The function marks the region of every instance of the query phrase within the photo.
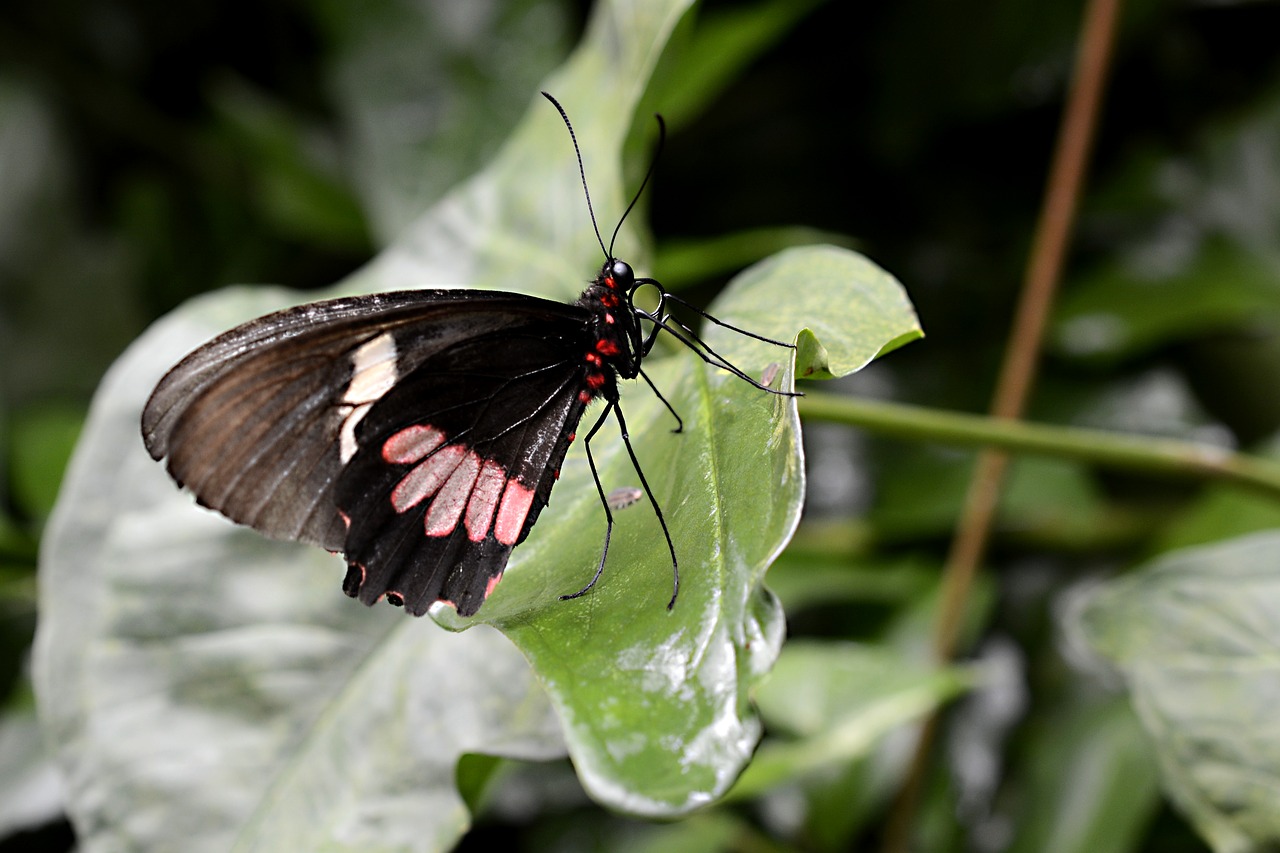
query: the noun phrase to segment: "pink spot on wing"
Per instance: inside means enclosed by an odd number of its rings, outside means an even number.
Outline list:
[[[501,572],[497,575],[490,578],[486,586],[484,597],[486,600],[503,577]]]
[[[398,431],[387,439],[382,448],[382,456],[386,462],[396,464],[406,464],[419,461],[443,444],[446,437],[443,431],[431,425],[414,425]]]
[[[452,445],[441,449],[411,469],[396,486],[391,495],[392,507],[401,514],[435,494],[449,478],[467,453],[466,449],[460,446]]]
[[[514,545],[519,537],[533,500],[534,492],[513,479],[508,481],[504,491],[494,530],[496,540],[505,545]]]
[[[455,528],[468,502],[481,467],[481,459],[473,452],[467,452],[439,490],[431,504],[425,519],[425,531],[427,535],[436,537],[449,535]]]
[[[467,506],[464,521],[469,539],[474,542],[480,542],[485,538],[490,528],[498,506],[506,476],[505,472],[501,466],[492,460],[485,460],[471,493]]]

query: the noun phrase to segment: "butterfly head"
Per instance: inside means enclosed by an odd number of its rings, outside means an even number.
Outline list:
[[[631,292],[635,285],[635,277],[632,267],[626,262],[611,258],[602,266],[598,281],[607,287],[620,293],[626,294]]]

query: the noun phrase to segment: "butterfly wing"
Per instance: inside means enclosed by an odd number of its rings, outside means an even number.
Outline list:
[[[335,501],[350,522],[345,549],[351,567],[344,588],[370,605],[383,596],[419,615],[438,599],[452,603],[463,616],[474,613],[502,574],[512,547],[524,540],[545,504],[587,402],[580,398],[584,373],[584,324],[562,326],[565,335],[552,334],[549,325],[541,323],[475,336],[432,355],[375,403],[356,429],[356,453],[340,475]]]
[[[161,380],[143,412],[142,431],[149,452],[204,505],[273,537],[313,542],[333,551],[346,550],[351,536],[371,581],[358,594],[368,602],[382,579],[404,594],[434,586],[404,579],[406,568],[435,557],[427,576],[435,578],[448,555],[473,574],[479,569],[500,574],[510,550],[506,529],[491,528],[479,541],[436,537],[434,545],[448,539],[451,555],[434,548],[413,552],[368,544],[367,532],[388,527],[363,516],[385,511],[391,492],[379,496],[378,485],[401,469],[384,457],[382,445],[362,454],[361,441],[384,445],[398,424],[447,426],[447,440],[432,458],[445,458],[473,437],[489,441],[486,459],[502,460],[505,471],[528,479],[537,464],[559,464],[565,451],[547,437],[582,415],[575,392],[550,395],[549,372],[563,374],[554,387],[572,385],[582,373],[573,358],[580,355],[588,314],[580,308],[521,295],[484,291],[443,290],[401,292],[318,302],[271,314],[225,333],[187,356]],[[548,394],[519,430],[482,429],[486,422],[501,420],[511,399],[534,399],[521,389]],[[420,516],[422,532],[440,498],[424,494],[389,526],[405,535],[410,517]],[[526,522],[517,541],[527,533],[551,488],[534,478]],[[492,467],[472,485],[492,488]],[[531,357],[543,367],[531,373],[519,360]],[[494,518],[514,519],[514,509],[503,515],[501,497]],[[344,482],[342,504],[336,499],[339,483]],[[456,486],[443,494],[458,500]]]

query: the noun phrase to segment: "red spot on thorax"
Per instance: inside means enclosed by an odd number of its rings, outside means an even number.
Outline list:
[[[592,400],[594,395],[590,391],[583,389],[585,390],[580,391],[578,397],[579,401],[584,404],[589,404]]]
[[[597,340],[595,347],[596,351],[602,355],[607,356],[613,356],[619,354],[619,349],[616,343],[610,340],[604,338]]]
[[[606,313],[604,317],[606,324],[612,325],[616,323],[614,316],[610,313]]]
[[[607,293],[601,295],[600,302],[605,306],[610,308],[615,307],[619,304],[619,297],[615,294]]]
[[[605,382],[605,377],[603,373],[593,373],[588,375],[586,381],[589,387],[594,390],[600,388]]]
[[[604,284],[611,289],[616,289],[616,284],[615,279],[611,276],[606,276],[604,280]]]

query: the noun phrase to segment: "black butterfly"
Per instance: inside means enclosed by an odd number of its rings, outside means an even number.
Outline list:
[[[512,549],[526,538],[543,508],[587,406],[598,397],[606,404],[583,441],[607,520],[604,547],[595,575],[573,598],[591,589],[602,572],[614,523],[589,445],[610,412],[615,415],[628,452],[664,531],[673,562],[673,606],[679,591],[678,563],[665,520],[635,457],[619,402],[618,379],[643,378],[682,425],[640,366],[663,328],[707,361],[775,394],[712,351],[691,329],[666,313],[668,300],[688,306],[603,248],[607,261],[576,303],[565,304],[513,293],[459,289],[407,291],[321,301],[274,313],[232,329],[189,354],[160,381],[142,413],[142,432],[148,451],[202,504],[272,537],[310,542],[345,555],[348,565],[343,591],[370,605],[382,597],[420,616],[436,601],[448,602],[463,616],[473,615],[501,577]],[[635,306],[634,295],[644,284],[658,287],[658,308],[651,313]],[[568,125],[586,190],[580,153],[566,114],[554,97],[545,94]],[[721,323],[752,338],[785,345]],[[639,321],[653,324],[646,335]]]

